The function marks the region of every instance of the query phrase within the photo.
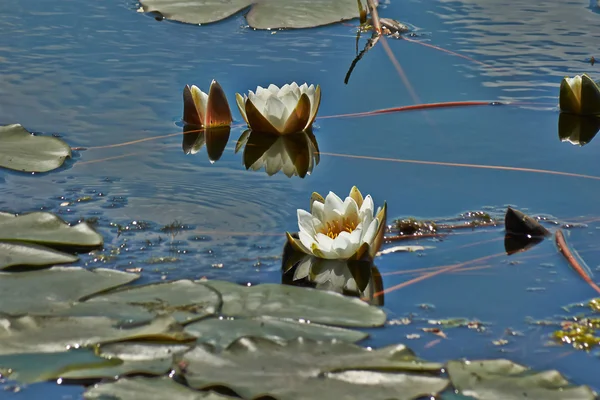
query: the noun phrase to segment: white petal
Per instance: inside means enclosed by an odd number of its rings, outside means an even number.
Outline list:
[[[355,200],[351,197],[347,197],[344,201],[344,208],[343,212],[345,219],[346,217],[346,222],[351,222],[355,224],[355,227],[360,222],[359,217],[359,209],[357,204]]]
[[[299,239],[302,245],[307,249],[309,254],[312,254],[312,246],[317,243],[316,242],[314,237],[310,235],[309,235],[305,232],[301,231],[297,234],[299,234]]]
[[[268,96],[265,98],[260,96],[256,95],[250,91],[248,95],[248,99],[253,103],[255,107],[262,115],[266,117],[265,113],[266,103],[266,99]]]
[[[280,90],[279,87],[273,84],[271,84],[268,86],[268,90],[269,90],[271,94],[277,94],[279,91]]]
[[[332,247],[338,255],[339,258],[344,259],[348,258],[354,254],[359,247],[359,243],[352,243],[351,234],[345,231],[343,231],[334,239]]]
[[[287,117],[285,116],[286,110],[284,103],[275,96],[272,96],[267,99],[265,107],[265,111],[263,114],[275,128],[279,131],[283,131]]]
[[[287,111],[287,113],[286,120],[295,108],[297,106],[300,95],[298,92],[295,92],[290,90],[282,96],[279,97],[284,104],[285,104]]]
[[[300,231],[303,231],[312,236],[316,236],[315,228],[313,222],[313,215],[308,212],[298,208],[297,213],[298,223]]]
[[[359,211],[359,218],[364,219],[367,214],[371,215],[371,217],[373,216],[374,206],[373,200],[372,199],[370,195],[367,195],[364,199],[361,207]]]
[[[314,257],[305,257],[300,263],[297,267],[295,271],[294,270],[293,280],[299,280],[305,278],[309,275],[311,269],[312,263],[312,258]]]
[[[199,89],[196,85],[191,85],[191,90],[194,96],[198,98],[199,104],[196,104],[202,115],[202,118],[206,116],[207,105],[208,99],[208,94]]]
[[[322,203],[318,201],[314,201],[312,207],[312,213],[313,217],[319,220],[320,222],[324,221],[325,217],[324,208],[324,203]]]
[[[291,83],[290,86],[293,89],[291,90],[298,91],[299,89],[299,87],[295,81]]]
[[[362,242],[371,245],[373,244],[379,226],[378,219],[374,219],[368,227],[362,239]]]
[[[341,199],[333,192],[328,192],[330,193],[326,196],[324,209],[325,215],[325,221],[329,221],[339,217],[343,212],[343,203]]]
[[[328,236],[321,233],[318,233],[315,238],[316,239],[318,248],[321,252],[324,258],[333,259],[338,257],[337,252],[332,248],[334,240]]]

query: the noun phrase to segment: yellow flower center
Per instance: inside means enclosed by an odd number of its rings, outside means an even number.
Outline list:
[[[356,229],[357,225],[356,220],[349,220],[348,218],[344,217],[341,222],[335,220],[327,223],[322,227],[321,233],[333,239],[337,238],[341,232],[345,232],[352,233]]]

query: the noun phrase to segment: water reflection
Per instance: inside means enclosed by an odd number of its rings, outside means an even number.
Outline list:
[[[600,117],[590,116],[582,116],[566,113],[560,113],[558,121],[558,130],[560,142],[568,142],[574,145],[584,146],[592,140],[600,129]]]
[[[237,154],[243,147],[243,163],[246,168],[257,171],[263,168],[270,177],[282,170],[287,177],[298,176],[302,178],[311,174],[314,168],[320,161],[319,149],[316,138],[311,130],[285,135],[275,135],[252,131],[248,129],[239,137],[235,150]]]
[[[326,290],[360,298],[370,304],[382,306],[384,304],[383,281],[379,270],[370,259],[356,260],[335,260],[323,259],[295,251],[290,245],[286,244],[283,255],[282,266],[282,283],[295,286],[310,287],[322,290]]]
[[[532,237],[512,235],[507,233],[504,239],[504,245],[507,255],[511,255],[517,253],[526,251],[530,249],[544,240],[544,237]]]
[[[203,129],[196,125],[185,124],[183,128],[182,150],[186,154],[195,154],[199,152],[205,144],[210,163],[213,163],[219,160],[221,157],[229,139],[230,133],[230,127],[220,127]]]

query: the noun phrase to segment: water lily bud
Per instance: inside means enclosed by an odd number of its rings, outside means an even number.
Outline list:
[[[325,259],[360,259],[368,255],[372,260],[382,244],[386,221],[386,204],[374,211],[374,204],[370,194],[364,198],[357,188],[353,187],[348,197],[343,201],[331,191],[325,199],[316,193],[311,197],[312,202],[310,212],[301,209],[297,211],[299,230],[298,239],[287,233],[288,241],[296,250]]]
[[[232,122],[232,117],[225,93],[216,80],[212,80],[208,94],[207,94],[194,85],[190,86],[186,85],[183,92],[184,109],[183,116],[184,123],[195,125],[204,128],[210,128],[230,126]]]
[[[565,77],[561,82],[559,98],[560,107],[561,111],[567,112],[580,115],[593,115],[600,114],[600,88],[587,74],[577,75],[573,78]]]
[[[303,131],[311,127],[315,119],[320,104],[321,94],[319,85],[315,86],[304,84],[299,86],[294,82],[280,87],[272,84],[267,88],[257,87],[256,93],[249,91],[248,95],[241,95],[236,92],[236,100],[240,113],[251,129],[256,132],[278,134],[289,134]]]

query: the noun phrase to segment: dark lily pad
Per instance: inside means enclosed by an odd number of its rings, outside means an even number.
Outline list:
[[[168,377],[154,378],[135,377],[131,378],[121,379],[115,382],[105,383],[93,386],[84,393],[84,398],[88,400],[101,400],[105,399],[118,400],[163,400],[167,399],[188,400],[227,400],[235,398],[218,394],[214,392],[199,392],[177,383]]]
[[[246,336],[259,337],[281,342],[299,337],[316,340],[330,340],[334,339],[347,342],[356,342],[365,338],[369,335],[362,332],[310,323],[302,323],[271,318],[209,318],[187,325],[185,331],[198,337],[198,343],[207,343],[219,349],[225,348],[238,339]]]
[[[217,354],[201,346],[184,355],[184,361],[187,365],[184,374],[189,386],[199,389],[220,385],[226,386],[244,398],[273,397],[279,400],[326,399],[411,399],[439,392],[448,385],[447,379],[431,375],[440,372],[441,364],[421,362],[403,345],[390,346],[377,350],[369,350],[343,342],[319,342],[303,339],[292,340],[283,345],[265,339],[242,338],[232,344],[224,351]]]
[[[538,399],[551,400],[576,400],[597,399],[595,394],[588,386],[571,386],[565,378],[558,372],[554,370],[539,372],[534,372],[523,366],[504,359],[496,360],[470,361],[450,361],[447,365],[447,370],[452,383],[457,390],[463,394],[479,400],[495,400],[499,399],[506,400]]]
[[[42,266],[76,262],[79,258],[73,255],[60,252],[41,246],[30,244],[24,244],[5,242],[0,242],[0,270],[11,267],[20,266]]]
[[[225,1],[203,0],[141,0],[140,2],[145,12],[156,12],[168,19],[193,24],[203,24],[215,22],[225,19],[242,10],[251,7],[246,17],[250,27],[257,29],[288,28],[307,28],[330,24],[359,17],[358,9],[356,0],[233,0]]]
[[[179,280],[171,282],[130,287],[90,298],[84,303],[102,303],[107,309],[116,308],[123,304],[131,306],[140,306],[156,315],[170,315],[180,322],[188,322],[211,315],[217,312],[221,304],[221,297],[217,291],[205,285],[187,280]]]
[[[18,124],[0,126],[0,167],[26,172],[47,172],[55,169],[61,166],[66,158],[71,156],[71,150],[70,146],[60,139],[54,137],[42,136],[35,136]]]
[[[88,270],[77,267],[54,267],[50,269],[15,273],[0,272],[0,292],[2,296],[0,303],[0,313],[11,315],[36,314],[52,315],[57,311],[68,309],[75,302],[83,297],[123,285],[137,279],[139,275],[122,272],[116,270],[104,269]]]
[[[195,339],[188,334],[183,332],[183,327],[170,317],[159,317],[147,324],[129,328],[116,325],[113,319],[102,317],[34,317],[26,316],[17,318],[8,317],[0,319],[0,355],[27,353],[53,353],[75,348],[95,346],[99,344],[130,340],[149,340],[169,342],[188,342]]]
[[[505,228],[507,233],[514,236],[537,237],[543,238],[552,234],[537,221],[522,212],[508,206],[505,218]]]
[[[223,303],[221,311],[222,315],[229,317],[270,317],[303,320],[322,324],[353,327],[371,327],[383,325],[386,319],[385,313],[380,309],[353,298],[348,298],[336,293],[321,291],[313,289],[274,284],[264,284],[248,287],[223,281],[208,281],[203,284],[211,287],[221,293]]]
[[[13,218],[7,217],[0,218],[0,241],[14,241],[43,244],[52,247],[83,249],[95,248],[102,246],[103,242],[102,236],[93,230],[88,224],[84,222],[71,226],[58,217],[51,213],[43,212],[35,212],[19,215]]]

